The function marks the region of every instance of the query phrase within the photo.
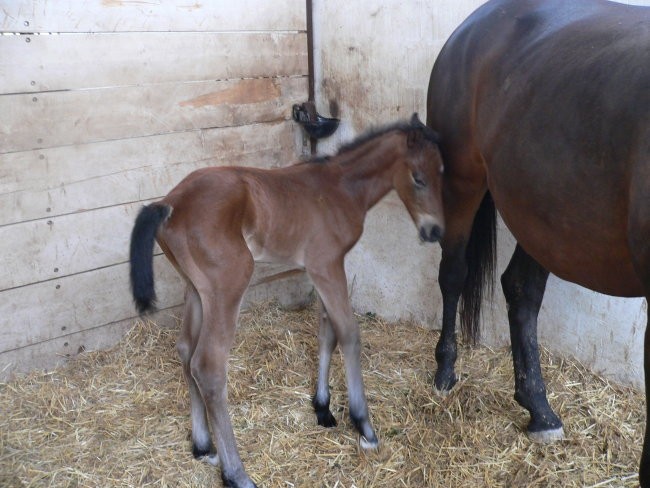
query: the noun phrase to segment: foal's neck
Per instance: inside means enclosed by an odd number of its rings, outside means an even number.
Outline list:
[[[400,131],[381,136],[381,140],[371,140],[354,149],[350,150],[348,154],[343,154],[340,162],[343,173],[343,180],[346,187],[365,210],[370,209],[393,188],[394,172],[395,166],[401,158],[405,149],[404,137]]]

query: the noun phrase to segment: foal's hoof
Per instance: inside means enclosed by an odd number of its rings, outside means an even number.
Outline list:
[[[368,440],[365,436],[361,435],[359,439],[359,444],[362,449],[367,451],[370,450],[376,450],[378,447],[379,443],[377,438],[371,439],[373,440]]]
[[[330,409],[326,409],[321,411],[316,411],[317,421],[318,425],[328,428],[337,427],[337,422],[335,418],[329,410]]]
[[[541,431],[535,432],[528,431],[528,437],[535,442],[540,443],[549,443],[561,440],[563,440],[565,436],[564,435],[563,427],[559,427],[559,428]]]
[[[220,463],[219,457],[214,446],[210,445],[207,449],[202,449],[193,444],[192,451],[194,458],[200,461],[205,462],[213,466],[218,467]]]
[[[224,488],[258,488],[256,484],[246,476],[245,476],[243,480],[237,480],[233,478],[227,476],[222,473],[222,481]]]

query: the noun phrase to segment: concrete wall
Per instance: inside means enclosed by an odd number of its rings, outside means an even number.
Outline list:
[[[408,117],[415,111],[426,116],[426,92],[430,71],[437,55],[448,36],[483,1],[475,0],[366,0],[355,2],[339,0],[314,0],[316,95],[318,109],[324,115],[339,115],[342,120],[340,129],[334,136],[320,143],[319,152],[333,152],[337,145],[369,127]],[[346,261],[353,303],[358,312],[371,311],[391,319],[407,317],[439,329],[441,320],[441,298],[437,283],[440,250],[438,245],[420,245],[415,228],[398,198],[392,193],[369,213],[363,237]],[[642,360],[643,333],[645,329],[646,304],[644,299],[621,299],[601,295],[551,276],[539,321],[540,342],[555,351],[575,357],[598,372],[621,382],[641,386],[643,381]],[[484,341],[494,345],[509,343],[505,303],[499,286],[493,301],[485,304]],[[514,248],[514,240],[502,226],[499,238],[499,270],[505,269]],[[650,0],[623,2],[650,5]]]

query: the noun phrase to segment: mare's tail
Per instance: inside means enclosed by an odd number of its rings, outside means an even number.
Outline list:
[[[160,226],[171,214],[171,206],[154,203],[150,205],[143,207],[136,218],[130,241],[130,273],[131,289],[136,308],[140,314],[153,311],[156,298],[154,284],[153,259],[153,251],[156,235]]]
[[[484,288],[488,287],[488,292],[492,296],[494,285],[494,273],[496,266],[496,210],[491,194],[487,191],[475,216],[466,251],[466,260],[468,268],[467,276],[460,300],[460,319],[462,335],[471,343],[476,343],[480,335],[480,316],[483,293]]]

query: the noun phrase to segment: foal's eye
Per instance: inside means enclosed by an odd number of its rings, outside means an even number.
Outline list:
[[[426,182],[419,173],[412,172],[412,178],[415,186],[419,188],[422,188],[426,186]]]

